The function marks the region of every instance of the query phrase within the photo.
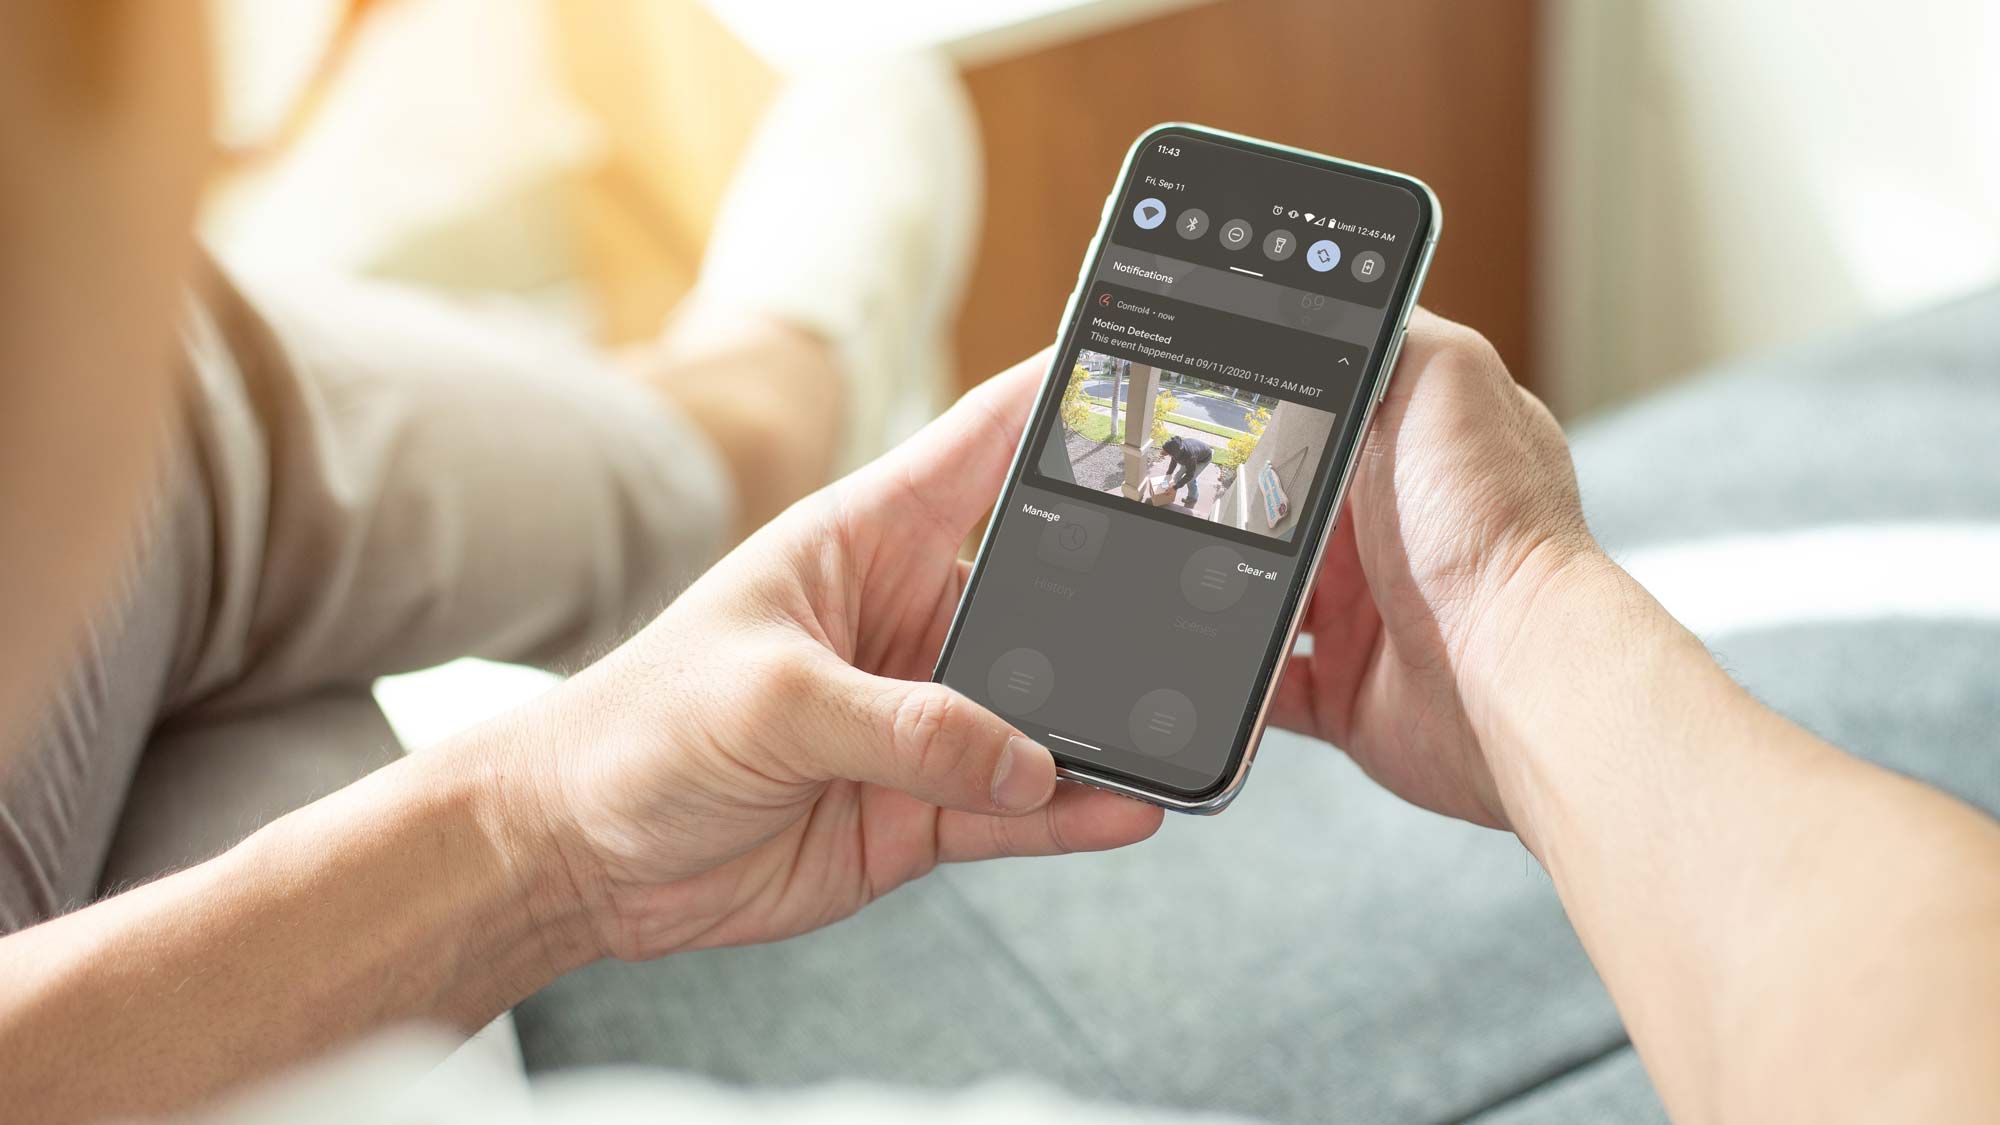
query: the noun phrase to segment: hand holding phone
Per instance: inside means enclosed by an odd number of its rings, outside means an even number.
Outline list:
[[[1537,596],[1566,596],[1602,578],[1604,560],[1584,521],[1575,473],[1561,429],[1543,405],[1515,383],[1491,345],[1476,333],[1418,309],[1409,320],[1398,376],[1385,395],[1372,427],[1371,454],[1357,466],[1344,518],[1333,534],[1301,628],[1314,639],[1310,652],[1293,654],[1284,669],[1270,715],[1272,723],[1336,743],[1378,782],[1414,804],[1491,827],[1509,827],[1484,747],[1475,733],[1498,698],[1550,673],[1545,667],[1509,668],[1510,650],[1536,615],[1562,617]],[[1595,628],[1615,633],[1621,623],[1603,620]]]
[[[1405,176],[1193,126],[1162,125],[1135,142],[1069,304],[1058,349],[937,666],[935,677],[988,706],[1052,749],[1065,776],[1178,810],[1219,811],[1240,790],[1371,414],[1387,380],[1438,235],[1439,206],[1427,187]]]

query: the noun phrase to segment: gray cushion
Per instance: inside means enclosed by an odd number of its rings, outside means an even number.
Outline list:
[[[1996,516],[2000,505],[2000,289],[1920,314],[1719,371],[1581,428],[1575,436],[1576,457],[1593,529],[1614,552],[1656,542],[1843,522]]]
[[[1279,734],[1263,752],[1253,784],[1222,818],[1174,818],[1149,845],[1109,855],[1016,861],[954,869],[899,892],[856,919],[781,945],[683,955],[650,965],[600,965],[569,976],[520,1009],[524,1051],[532,1069],[632,1059],[759,1085],[852,1076],[921,1085],[956,1085],[982,1076],[1028,1071],[1095,1098],[1228,1109],[1281,1120],[1399,1121],[1461,1116],[1518,1090],[1521,1073],[1554,1074],[1621,1043],[1623,1031],[1554,903],[1545,875],[1509,837],[1423,814],[1376,789],[1330,747]]]

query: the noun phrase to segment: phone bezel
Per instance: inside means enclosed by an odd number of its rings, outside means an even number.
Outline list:
[[[1060,776],[1178,811],[1202,813],[1220,812],[1241,791],[1265,726],[1278,681],[1277,672],[1294,647],[1309,590],[1313,587],[1375,410],[1393,370],[1410,312],[1415,306],[1441,231],[1443,209],[1429,186],[1411,176],[1310,151],[1183,122],[1165,122],[1146,130],[1129,147],[1062,316],[1055,352],[992,512],[933,672],[933,680],[941,679],[988,561],[988,555],[1008,497],[1023,480],[1033,440],[1060,396],[1062,359],[1071,349],[1080,326],[1079,301],[1101,262],[1118,217],[1112,204],[1128,195],[1140,154],[1152,143],[1176,135],[1395,185],[1411,192],[1419,204],[1421,251],[1409,257],[1391,298],[1361,381],[1362,415],[1342,453],[1333,488],[1323,489],[1300,535],[1307,545],[1286,595],[1279,628],[1274,630],[1227,758],[1215,781],[1199,790],[1184,790],[1167,783],[1082,761],[1052,747]]]

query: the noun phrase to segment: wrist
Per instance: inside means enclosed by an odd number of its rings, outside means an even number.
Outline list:
[[[1614,728],[1598,721],[1604,707],[1635,696],[1660,660],[1689,636],[1638,583],[1590,541],[1563,543],[1552,540],[1530,552],[1494,598],[1460,664],[1459,692],[1492,787],[1486,798],[1491,815],[1546,861],[1544,843],[1559,812],[1566,770],[1582,765],[1580,746],[1606,746]]]
[[[357,1030],[391,1021],[418,1019],[474,1030],[589,957],[576,940],[573,916],[542,871],[534,850],[524,845],[528,822],[504,795],[502,776],[487,767],[483,734],[475,733],[412,755],[272,823],[197,872],[221,890],[203,895],[239,918],[292,918],[290,935],[281,942],[299,1002],[314,1008],[327,1027],[343,1025]]]
[[[603,956],[592,922],[590,898],[576,868],[562,805],[558,762],[560,745],[569,735],[556,707],[539,703],[470,731],[461,741],[434,751],[442,770],[474,779],[467,811],[489,841],[513,911],[527,923],[540,965],[533,974],[551,979]]]

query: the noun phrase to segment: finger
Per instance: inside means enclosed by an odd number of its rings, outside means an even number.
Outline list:
[[[940,862],[962,862],[1013,856],[1037,856],[1113,849],[1146,840],[1156,832],[1164,819],[1162,809],[1104,791],[1073,784],[1061,786],[1047,806],[1031,816],[1005,818],[950,811],[940,814],[937,829]]]
[[[1349,500],[1349,510],[1329,542],[1307,609],[1304,629],[1314,638],[1315,652],[1347,658],[1367,649],[1378,629],[1379,615],[1360,554],[1358,528],[1364,515],[1359,500]]]
[[[1380,620],[1359,557],[1356,530],[1361,515],[1352,500],[1328,543],[1318,577],[1305,610],[1303,632],[1311,638],[1310,653],[1289,653],[1272,706],[1271,720],[1282,727],[1321,738],[1334,738],[1333,721],[1352,708],[1338,694],[1353,691],[1371,655]]]
[[[1295,653],[1289,656],[1280,674],[1278,689],[1273,699],[1270,718],[1273,723],[1283,728],[1311,736],[1321,736],[1313,705],[1314,693],[1313,656]]]
[[[1041,381],[1048,373],[1053,350],[1045,350],[973,388],[939,418],[862,470],[857,502],[874,504],[897,513],[898,520],[918,516],[955,539],[962,539],[991,508],[1025,427]]]
[[[1420,305],[1413,309],[1408,324],[1421,332],[1428,332],[1444,326],[1454,325],[1458,322],[1450,321],[1430,310],[1427,306]]]
[[[1454,336],[1473,331],[1462,323],[1439,315],[1424,307],[1420,306],[1413,310],[1406,326],[1405,353],[1414,345],[1421,353],[1436,346],[1440,342]]]
[[[1514,385],[1514,380],[1490,342],[1477,331],[1465,325],[1418,309],[1408,323],[1397,369],[1407,377],[1398,377],[1390,388],[1391,407],[1414,396],[1417,383],[1434,379],[1470,384]],[[1439,364],[1439,358],[1452,358],[1454,362]]]
[[[1011,817],[1031,812],[1047,804],[1055,789],[1055,765],[1049,751],[965,696],[941,684],[871,676],[829,657],[792,698],[800,702],[811,726],[800,739],[824,779],[847,779],[883,785],[945,808]]]

